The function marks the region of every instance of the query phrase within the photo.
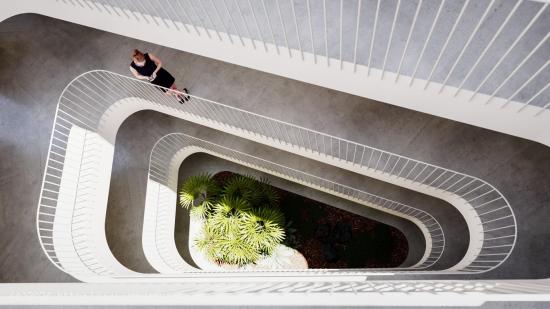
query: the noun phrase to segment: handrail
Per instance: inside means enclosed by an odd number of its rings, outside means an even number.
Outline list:
[[[514,213],[506,199],[496,188],[481,179],[416,160],[260,115],[192,95],[190,101],[182,105],[174,97],[166,95],[151,84],[115,73],[102,70],[94,70],[78,76],[64,90],[59,100],[45,171],[38,211],[37,221],[39,238],[46,254],[57,266],[62,267],[57,255],[57,245],[54,240],[56,226],[86,223],[81,219],[75,220],[70,214],[62,213],[72,219],[67,222],[62,215],[58,216],[60,195],[63,180],[70,179],[95,184],[80,188],[73,188],[70,183],[64,187],[73,201],[62,200],[63,205],[78,205],[83,212],[95,207],[106,207],[105,195],[108,190],[108,179],[112,162],[112,155],[116,133],[123,120],[133,112],[144,109],[152,109],[288,151],[441,198],[453,204],[465,216],[470,232],[469,253],[453,271],[477,273],[488,271],[501,265],[511,253],[515,245],[517,229]],[[84,155],[106,160],[101,166],[85,166],[86,174],[75,176],[67,167],[68,163],[75,171],[74,161],[80,159]],[[101,219],[101,210],[99,214],[89,213],[89,220]],[[89,196],[96,193],[103,197],[98,201],[91,200]],[[89,259],[95,264],[101,264],[99,256],[99,260]],[[85,226],[79,226],[79,233],[85,230]],[[112,273],[99,267],[99,272]],[[69,144],[69,137],[77,142]]]
[[[433,265],[440,259],[445,247],[445,238],[444,233],[438,221],[428,213],[417,208],[335,182],[295,169],[285,166],[245,153],[181,133],[171,133],[158,140],[152,150],[150,157],[148,193],[151,186],[161,185],[167,189],[155,188],[155,197],[148,207],[159,208],[151,212],[156,213],[156,217],[146,215],[144,219],[144,234],[143,239],[156,239],[155,245],[151,244],[146,245],[144,240],[144,248],[147,256],[148,249],[156,249],[162,263],[175,271],[183,272],[188,271],[187,265],[178,258],[173,256],[169,250],[162,252],[158,248],[158,243],[163,243],[162,248],[167,248],[174,239],[172,226],[169,231],[159,232],[157,227],[172,219],[175,214],[177,173],[182,160],[181,153],[188,155],[194,152],[205,152],[267,173],[282,178],[370,207],[407,219],[417,225],[424,235],[426,243],[426,251],[421,260],[411,267],[403,268],[391,268],[383,270],[392,271],[425,269]],[[148,232],[145,228],[152,220],[156,220],[155,228]],[[155,267],[154,261],[149,262]],[[154,232],[154,236],[148,235]]]
[[[250,1],[243,5],[214,1],[196,7],[193,3],[185,1],[163,2],[159,0],[81,0],[64,2],[75,7],[125,19],[131,19],[164,28],[191,33],[193,27],[198,36],[206,35],[210,38],[256,50],[261,43],[266,50],[274,47],[280,56],[282,48],[288,50],[288,58],[300,54],[303,61],[305,54],[317,64],[330,66],[332,61],[339,62],[342,71],[344,62],[352,64],[354,73],[359,65],[367,67],[369,77],[371,68],[381,70],[380,79],[385,79],[384,72],[392,72],[396,84],[400,76],[410,77],[409,87],[417,80],[423,82],[426,89],[432,83],[437,85],[439,94],[447,87],[452,87],[456,97],[462,90],[470,90],[472,98],[479,93],[487,94],[485,104],[489,104],[495,96],[504,99],[501,105],[504,109],[514,98],[519,104],[518,112],[522,112],[527,105],[541,109],[536,115],[550,109],[550,104],[541,93],[545,86],[540,67],[529,74],[519,75],[528,60],[542,59],[541,67],[548,56],[533,55],[542,51],[542,47],[547,40],[547,36],[539,38],[533,27],[547,9],[548,1],[520,0],[509,9],[493,1],[474,10],[484,12],[474,28],[463,33],[456,29],[467,26],[468,16],[474,14],[468,0],[460,8],[460,14],[454,15],[455,8],[449,8],[452,2],[442,1],[436,14],[432,17],[422,9],[431,3],[421,1],[414,5],[415,14],[411,22],[398,17],[400,11],[408,2],[399,0],[397,6],[381,1],[377,1],[376,13],[368,19],[362,16],[362,12],[372,8],[362,1],[354,1],[352,10],[345,10],[341,1],[339,6],[327,11],[326,0],[311,4],[309,0],[295,0],[283,5],[278,1],[274,4],[266,3],[262,0]],[[396,50],[391,38],[402,27],[407,35],[407,44],[399,48],[392,66],[388,65],[389,50]],[[434,33],[443,32],[447,38],[444,45],[435,50],[437,57],[430,60],[424,52],[432,40]],[[541,2],[527,24],[522,24],[517,12],[528,2]],[[525,55],[513,48],[530,35],[534,36],[539,43]],[[507,72],[507,78],[501,81],[494,73],[497,69],[503,69],[501,64],[512,57],[522,59]],[[489,11],[507,10],[506,17],[495,31],[491,29]],[[383,60],[371,61],[374,44],[388,36]],[[462,42],[459,55],[443,69],[442,59],[453,56],[449,45],[453,40]],[[346,21],[354,26],[350,34],[353,45],[344,49],[344,38],[343,25]],[[513,42],[502,55],[493,48],[502,36]],[[428,34],[418,33],[417,25],[419,20],[429,20],[432,28]],[[418,56],[411,53],[410,42],[421,44],[423,50]],[[483,49],[470,59],[465,57],[466,52],[475,50],[474,41]],[[415,57],[414,66],[405,70],[403,64],[406,56]],[[298,23],[296,12],[299,8],[308,19],[303,25]],[[377,30],[385,18],[392,28],[386,33]],[[442,20],[451,20],[453,27],[449,30],[444,27],[437,27]],[[536,74],[542,87],[534,89],[530,86]],[[490,40],[483,42],[479,36],[484,31],[489,31]],[[526,83],[509,84],[513,76]],[[507,31],[508,27],[523,29],[517,34]],[[514,89],[510,94],[501,90],[505,85]],[[337,55],[330,54],[331,47],[340,49]],[[489,72],[483,72],[489,62],[491,66]],[[436,78],[436,73],[442,70],[442,78]],[[325,44],[324,48],[319,48],[320,42],[319,37]],[[497,87],[482,87],[492,82]],[[369,60],[363,59],[356,55],[367,55]],[[418,77],[423,70],[431,73]],[[394,14],[380,14],[383,9]],[[483,82],[471,85],[473,80],[481,80]],[[286,25],[285,20],[291,20],[291,25]],[[369,30],[369,35],[358,35]],[[334,23],[327,23],[331,19],[339,21]],[[490,63],[493,59],[497,59],[496,64]],[[459,72],[468,72],[463,77]],[[321,19],[325,27],[319,26]],[[332,33],[340,33],[336,38]],[[210,35],[212,30],[217,36]],[[285,39],[279,39],[281,33]],[[320,57],[327,59],[320,62]]]

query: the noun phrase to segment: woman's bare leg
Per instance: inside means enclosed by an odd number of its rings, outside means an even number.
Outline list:
[[[181,101],[188,101],[189,99],[189,97],[184,95],[180,93],[178,93],[179,91],[174,83],[170,88],[170,90],[173,90],[168,92],[168,93],[175,96],[180,102],[180,103],[184,103]]]

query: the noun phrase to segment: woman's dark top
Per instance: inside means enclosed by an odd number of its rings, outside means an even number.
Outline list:
[[[151,81],[151,83],[162,87],[170,88],[175,82],[175,78],[167,71],[163,68],[160,68],[155,79]],[[152,61],[147,53],[144,54],[145,60],[145,65],[141,66],[136,65],[133,60],[130,65],[141,75],[150,77],[156,69],[157,65]],[[164,91],[166,91],[165,89],[159,88]]]

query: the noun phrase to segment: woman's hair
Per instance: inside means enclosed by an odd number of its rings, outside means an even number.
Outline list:
[[[134,49],[132,56],[132,58],[134,58],[139,61],[143,61],[145,58],[144,54],[139,50],[138,49]]]

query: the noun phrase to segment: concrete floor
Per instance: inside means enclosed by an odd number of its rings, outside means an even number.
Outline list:
[[[27,13],[0,23],[0,208],[2,212],[0,219],[0,282],[71,281],[70,277],[57,270],[45,257],[37,241],[35,225],[35,214],[51,127],[59,94],[72,78],[90,69],[106,69],[128,75],[129,52],[136,47],[158,55],[180,84],[188,87],[194,94],[279,119],[473,175],[487,180],[505,195],[514,209],[519,226],[518,241],[514,253],[498,270],[485,274],[483,278],[549,278],[550,270],[546,265],[550,250],[545,244],[550,234],[550,227],[547,223],[550,213],[550,149],[540,144],[471,126],[306,84],[119,36]],[[109,241],[116,256],[130,268],[151,271],[135,248],[140,244],[141,225],[140,214],[145,186],[144,177],[147,165],[143,165],[154,141],[164,134],[182,131],[193,135],[192,125],[170,117],[142,111],[128,120],[120,131],[117,143],[106,228]],[[445,203],[405,190],[349,173],[334,172],[332,180],[351,184],[362,183],[369,192],[382,194],[389,198],[439,211],[434,214],[443,224],[448,240],[463,244],[466,236],[456,224],[459,215],[449,215]],[[311,163],[311,173],[318,173],[329,167]],[[244,151],[261,152],[253,142],[249,142]],[[301,164],[305,158],[290,158],[288,163]],[[281,154],[275,150],[264,154],[269,158]],[[224,137],[220,133],[206,135]],[[456,227],[455,233],[446,231]]]

